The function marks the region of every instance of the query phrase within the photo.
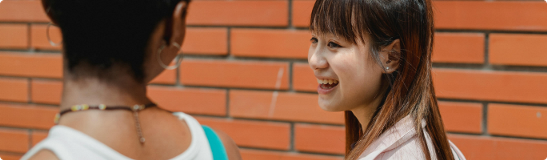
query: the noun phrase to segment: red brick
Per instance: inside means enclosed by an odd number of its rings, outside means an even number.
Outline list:
[[[49,80],[41,80],[33,79],[31,82],[31,96],[32,102],[36,103],[53,104],[59,104],[61,100],[63,86],[61,81]]]
[[[288,89],[288,64],[279,62],[240,61],[230,61],[208,60],[187,60],[182,62],[180,69],[180,81],[185,85],[211,86],[222,87],[247,88],[279,89]]]
[[[241,26],[288,26],[288,1],[193,1],[189,8],[189,12],[187,20],[187,23],[191,25],[218,25]]]
[[[48,136],[48,132],[44,131],[33,131],[31,135],[31,140],[32,146],[34,146],[38,143],[43,140]]]
[[[433,78],[437,96],[443,98],[467,99],[474,100],[486,100],[493,101],[516,102],[547,103],[547,99],[545,97],[547,94],[547,74],[543,73],[521,72],[482,71],[470,70],[444,69],[433,69]]]
[[[444,125],[446,131],[453,132],[481,133],[482,133],[482,119],[483,117],[482,104],[478,103],[472,103],[450,102],[439,102],[439,107],[442,117]]]
[[[290,143],[290,125],[287,123],[269,122],[265,122],[242,120],[237,120],[214,118],[210,118],[200,117],[196,119],[203,125],[206,125],[224,132],[230,136],[234,140],[238,146],[271,149],[288,150]]]
[[[297,153],[287,152],[265,151],[261,150],[245,149],[240,149],[242,159],[247,160],[342,160],[343,158],[344,157],[331,156],[319,155],[307,154]]]
[[[12,153],[0,153],[0,155],[1,159],[6,160],[20,160],[23,154],[21,153],[22,154]]]
[[[435,40],[433,49],[432,60],[433,62],[448,63],[475,63],[477,64],[484,63],[484,54],[485,38],[484,34],[474,33],[435,33]]]
[[[25,24],[0,24],[0,35],[0,48],[26,49],[28,46],[28,26]],[[1,6],[0,9],[1,10]],[[1,15],[1,11],[0,12]]]
[[[344,124],[343,113],[341,112],[328,112],[321,109],[317,104],[318,100],[316,94],[289,93],[281,92],[276,95],[274,92],[260,91],[231,90],[229,94],[230,99],[229,103],[230,115],[234,117],[251,118],[261,119],[293,121],[310,122],[337,124]]]
[[[292,3],[292,21],[294,26],[301,27],[309,27],[310,19],[313,8],[315,1],[311,0],[293,0]]]
[[[54,125],[54,121],[55,114],[59,112],[59,109],[55,107],[48,107],[33,105],[24,105],[4,104],[0,104],[0,125],[5,126],[23,127],[28,128],[44,129],[48,129]]]
[[[61,32],[59,28],[54,26],[50,26],[49,34],[51,42],[58,44],[57,46],[52,46],[48,40],[47,37],[47,25],[33,24],[31,26],[31,39],[30,43],[31,47],[36,49],[51,50],[61,50],[62,46],[62,37]]]
[[[502,135],[524,137],[538,138],[547,139],[547,108],[543,107],[526,106],[518,105],[496,104],[488,104],[488,133],[495,135]]]
[[[493,30],[514,30],[537,31],[547,31],[547,21],[541,21],[547,18],[547,6],[545,2],[515,1],[511,2],[507,1],[434,1],[433,3],[435,19],[434,18],[436,29],[470,29]]]
[[[20,76],[29,77],[62,78],[62,58],[60,54],[30,54],[7,52],[0,52],[0,75]]]
[[[164,70],[161,74],[154,78],[150,83],[157,84],[175,84],[176,82],[176,70]],[[173,62],[172,64],[174,64]]]
[[[547,49],[547,35],[517,34],[490,34],[489,55],[489,61],[493,64],[504,65],[539,66],[547,66],[547,54],[544,53]]]
[[[188,113],[197,114],[217,115],[222,116],[226,115],[226,91],[222,90],[214,89],[197,89],[168,87],[150,86],[148,89],[148,94],[152,100],[156,102],[162,108],[172,111],[180,111]]]
[[[0,78],[0,100],[5,101],[28,102],[28,80],[26,79],[14,78]]]
[[[449,135],[449,139],[461,150],[466,159],[473,160],[513,160],[517,159],[528,160],[536,159],[541,160],[546,158],[547,148],[547,141],[529,140],[506,138],[497,138],[477,136],[459,135]]]
[[[295,63],[294,65],[293,63],[293,76],[292,74],[293,80],[293,88],[296,90],[300,91],[304,91],[317,92],[317,90],[318,84],[313,71],[308,64],[299,63]]]
[[[262,29],[231,29],[231,53],[236,56],[247,57],[257,57],[280,58],[291,58],[306,59],[310,44],[309,40],[311,37],[310,31],[296,30],[284,30]]]
[[[295,146],[296,150],[300,151],[309,152],[328,153],[333,154],[345,154],[345,127],[319,125],[301,124],[295,124],[295,137],[294,135],[295,142]]]
[[[49,22],[49,18],[47,17],[40,1],[36,0],[28,1],[8,0],[4,0],[0,6],[0,21],[23,22]]]
[[[5,129],[0,129],[0,151],[4,151],[21,153],[25,153],[29,148],[28,149],[29,139],[29,135],[27,131],[25,130]]]
[[[228,46],[227,29],[225,28],[188,28],[186,33],[184,42],[181,51],[187,54],[212,55],[226,55],[228,50],[227,44]]]

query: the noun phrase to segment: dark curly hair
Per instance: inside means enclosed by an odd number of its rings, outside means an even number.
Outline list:
[[[60,27],[63,39],[64,54],[66,69],[76,78],[87,76],[97,77],[102,80],[113,78],[112,73],[108,71],[114,66],[120,66],[129,69],[136,81],[142,82],[145,76],[143,67],[146,48],[154,28],[158,25],[160,21],[167,18],[167,24],[170,26],[171,22],[168,18],[171,18],[177,4],[182,1],[190,2],[190,0],[42,0],[42,5],[47,14],[54,24]],[[163,37],[168,41],[170,37]],[[182,16],[186,16],[185,10]]]

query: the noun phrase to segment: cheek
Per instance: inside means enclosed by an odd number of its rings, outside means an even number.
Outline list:
[[[320,100],[320,104],[323,103],[322,108],[331,111],[339,111],[350,110],[356,107],[365,105],[372,102],[380,91],[380,86],[382,73],[377,71],[374,67],[375,61],[371,61],[361,55],[354,54],[350,54],[345,57],[338,57],[331,62],[330,65],[340,81],[340,85],[336,94],[330,99]]]

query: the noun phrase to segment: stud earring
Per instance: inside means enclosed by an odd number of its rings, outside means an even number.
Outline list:
[[[386,67],[386,70],[389,70],[389,67]]]

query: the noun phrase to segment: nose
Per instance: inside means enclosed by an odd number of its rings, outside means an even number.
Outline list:
[[[310,48],[309,52],[310,56],[309,57],[308,62],[312,70],[317,70],[324,69],[328,67],[328,63],[325,57],[323,51],[319,48],[321,47],[317,47],[317,49],[315,48]]]

